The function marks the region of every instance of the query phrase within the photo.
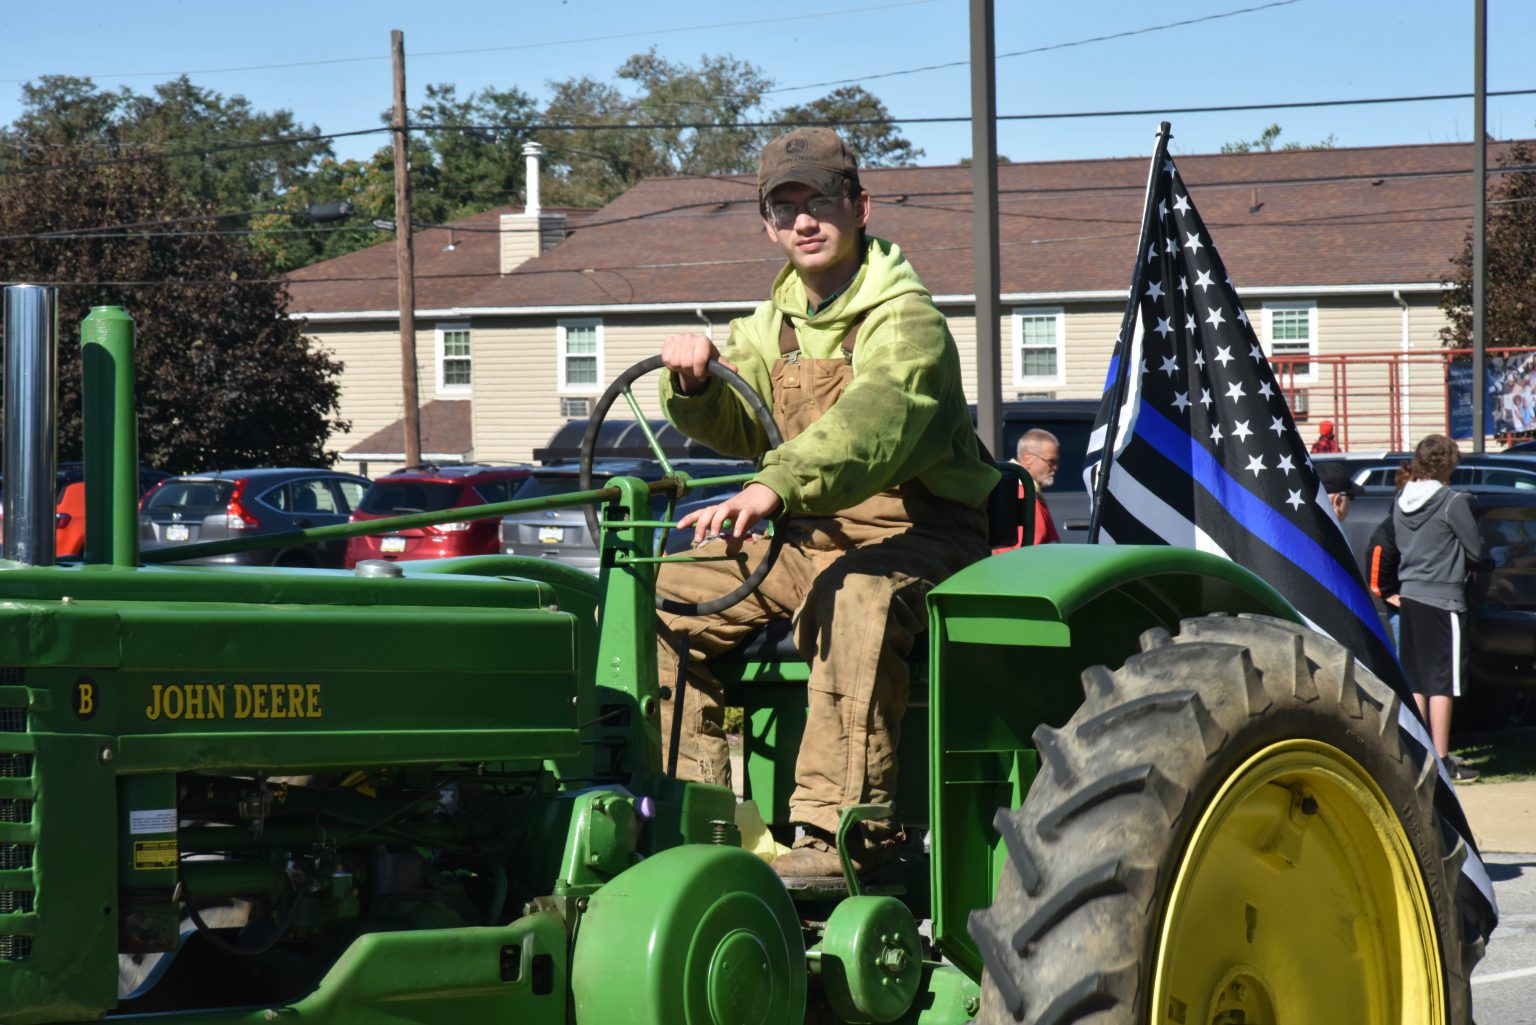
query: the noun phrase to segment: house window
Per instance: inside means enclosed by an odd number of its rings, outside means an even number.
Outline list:
[[[1059,308],[1022,308],[1012,311],[1012,332],[1014,351],[1014,387],[1026,389],[1065,385],[1065,322],[1064,311]]]
[[[469,324],[443,324],[436,328],[437,344],[438,392],[469,392],[471,383],[471,337]]]
[[[602,379],[602,322],[598,320],[565,320],[557,323],[559,375],[559,387],[561,391],[599,391]]]
[[[1264,324],[1264,350],[1271,359],[1281,358],[1281,362],[1275,367],[1277,377],[1283,386],[1293,381],[1310,382],[1316,380],[1315,367],[1308,357],[1316,356],[1317,326],[1317,308],[1314,302],[1266,303],[1263,310]]]

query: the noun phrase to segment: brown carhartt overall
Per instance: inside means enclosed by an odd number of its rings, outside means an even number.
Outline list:
[[[835,834],[840,808],[849,804],[894,802],[900,722],[908,700],[909,674],[905,658],[926,626],[925,595],[948,575],[987,555],[985,512],[934,495],[915,479],[879,493],[834,516],[790,516],[776,525],[786,539],[776,564],[756,591],[734,607],[704,618],[659,613],[664,628],[658,648],[661,685],[676,687],[679,651],[685,638],[689,654],[677,766],[677,777],[731,785],[731,772],[723,726],[722,689],[705,662],[731,649],[772,619],[794,618],[796,646],[810,665],[807,721],[797,761],[791,819]],[[836,402],[854,376],[853,355],[857,322],[842,343],[842,358],[802,359],[788,318],[781,327],[781,356],[771,370],[773,413],[786,442],[806,431]],[[723,561],[663,565],[657,593],[694,603],[716,597],[737,586],[763,556],[766,542],[748,541],[745,564]],[[670,746],[677,695],[661,702],[663,748]],[[865,842],[879,843],[899,828],[893,823],[866,823]],[[722,555],[725,543],[717,540],[699,549],[699,554]]]

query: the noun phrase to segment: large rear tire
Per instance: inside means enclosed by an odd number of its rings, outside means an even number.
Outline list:
[[[1217,616],[1184,622],[1178,638],[1156,629],[1143,636],[1142,651],[1114,673],[1100,667],[1084,673],[1085,703],[1062,730],[1042,727],[1034,734],[1043,764],[1023,806],[995,818],[1009,854],[992,908],[974,913],[969,927],[985,961],[981,1022],[1206,1025],[1241,1022],[1349,1022],[1353,1025],[1470,1025],[1470,972],[1483,951],[1480,939],[1464,940],[1457,904],[1466,847],[1435,813],[1436,760],[1400,731],[1397,694],[1332,640],[1293,624],[1261,617]]]

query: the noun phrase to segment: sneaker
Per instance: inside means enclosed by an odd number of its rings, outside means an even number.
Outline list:
[[[1447,756],[1446,760],[1448,772],[1453,782],[1460,783],[1475,781],[1480,777],[1480,772],[1466,765],[1455,758]]]

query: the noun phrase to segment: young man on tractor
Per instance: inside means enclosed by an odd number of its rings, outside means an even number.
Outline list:
[[[722,452],[763,461],[757,476],[733,497],[683,518],[701,555],[745,553],[745,560],[667,564],[658,577],[658,595],[697,602],[739,585],[768,546],[747,542],[756,523],[770,519],[786,539],[781,555],[757,591],[733,607],[709,616],[661,615],[660,676],[664,689],[662,731],[668,766],[678,777],[730,784],[720,685],[707,664],[771,620],[793,618],[795,646],[810,665],[807,726],[798,755],[790,810],[801,836],[773,867],[786,880],[841,876],[835,839],[841,807],[895,800],[899,730],[910,687],[906,657],[927,625],[924,597],[940,580],[988,554],[985,500],[1000,476],[978,446],[963,392],[958,349],[929,293],[895,244],[866,234],[872,198],[861,186],[854,157],[834,131],[811,127],[786,133],[763,148],[759,173],[759,201],[766,234],[789,258],[764,304],[733,323],[722,351],[702,334],[675,335],[664,340],[662,400],[666,414],[682,431]],[[710,376],[706,365],[715,359],[738,373],[768,401],[785,442],[774,450],[743,404]],[[902,838],[898,821],[866,822],[850,832],[850,858],[861,871],[882,860]]]

